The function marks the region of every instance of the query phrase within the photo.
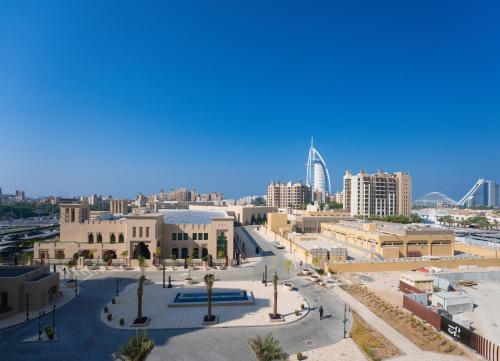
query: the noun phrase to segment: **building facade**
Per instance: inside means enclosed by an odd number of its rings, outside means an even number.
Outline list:
[[[80,203],[60,204],[61,209],[60,230],[60,240],[55,242],[38,242],[34,244],[34,258],[57,259],[67,259],[77,257],[100,259],[125,259],[134,266],[142,255],[150,265],[156,258],[201,258],[205,256],[216,259],[225,257],[229,263],[233,258],[233,234],[234,220],[224,212],[197,211],[185,210],[167,210],[157,213],[151,213],[145,208],[141,208],[139,212],[135,212],[122,215],[113,215],[111,211],[106,216],[100,212],[98,216],[90,217],[89,205]]]
[[[325,235],[354,246],[363,248],[382,257],[390,259],[396,259],[402,257],[411,257],[434,256],[441,257],[454,255],[455,236],[453,231],[444,230],[427,227],[381,222],[341,221],[333,224],[327,223],[321,223],[321,233]]]
[[[289,207],[294,208],[299,208],[303,204],[311,203],[312,197],[312,193],[310,187],[299,182],[294,183],[290,182],[286,183],[277,182],[271,182],[268,186],[266,206],[281,208],[285,208]]]
[[[412,195],[412,181],[411,176],[407,173],[399,172],[392,174],[379,171],[374,174],[368,174],[363,171],[354,176],[350,171],[346,171],[343,181],[344,185],[343,194],[343,207],[353,216],[376,216],[397,215],[397,214],[409,216],[411,213]]]

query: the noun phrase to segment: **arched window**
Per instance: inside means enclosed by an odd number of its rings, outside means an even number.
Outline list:
[[[97,233],[97,243],[102,243],[102,235],[101,233]]]
[[[71,208],[71,221],[72,223],[75,222],[75,209],[73,208]]]
[[[116,237],[114,233],[110,233],[110,243],[116,243]]]
[[[94,243],[94,237],[93,233],[88,233],[88,243]]]
[[[124,243],[124,237],[123,233],[119,233],[118,240],[119,243]]]

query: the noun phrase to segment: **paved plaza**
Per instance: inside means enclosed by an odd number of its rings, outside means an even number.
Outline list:
[[[224,306],[213,304],[212,311],[218,318],[218,324],[208,326],[210,327],[270,326],[293,322],[305,316],[308,311],[308,304],[298,291],[288,291],[282,285],[278,285],[278,312],[284,316],[284,321],[279,323],[270,323],[268,313],[272,313],[274,288],[270,282],[266,288],[261,281],[215,281],[213,292],[243,290],[254,295],[254,304],[248,305],[238,305]],[[167,307],[173,301],[178,293],[206,292],[205,284],[200,283],[187,286],[180,282],[173,282],[173,288],[162,288],[162,283],[146,283],[144,287],[143,306],[143,314],[151,319],[145,329],[162,329],[169,328],[176,329],[201,327],[203,317],[207,312],[207,305],[178,307]],[[108,308],[113,317],[111,321],[107,321],[107,313],[101,312],[101,319],[106,325],[122,329],[130,327],[137,313],[137,284],[133,283],[126,287],[116,299],[116,304],[109,303]],[[294,310],[300,310],[300,304],[305,304],[305,309],[296,316]],[[126,325],[120,326],[119,321],[122,317]]]

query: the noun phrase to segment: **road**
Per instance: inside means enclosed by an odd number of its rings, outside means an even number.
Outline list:
[[[338,299],[325,289],[302,278],[294,277],[293,283],[310,304],[311,312],[304,318],[294,323],[273,327],[267,326],[211,329],[207,328],[163,330],[152,330],[148,333],[155,341],[155,347],[147,360],[201,360],[205,361],[236,360],[246,361],[255,360],[248,346],[248,338],[258,335],[264,335],[271,332],[280,340],[286,352],[290,354],[328,345],[339,341],[343,336],[343,326],[344,306]],[[59,340],[54,342],[22,342],[22,340],[37,334],[38,328],[38,320],[32,320],[24,324],[0,331],[0,360],[109,360],[112,354],[134,331],[111,329],[100,321],[100,310],[114,296],[116,276],[121,278],[120,289],[137,280],[139,272],[104,272],[82,283],[80,297],[57,310],[56,318]],[[266,239],[252,227],[248,227],[248,232],[264,251],[264,255],[254,266],[225,271],[216,272],[216,278],[224,280],[243,280],[260,279],[267,263],[269,279],[276,270],[280,279],[287,279],[283,267],[286,250],[278,250],[273,247],[271,241]],[[151,272],[146,275],[154,281],[162,281],[162,272]],[[327,318],[321,321],[317,310],[322,304]],[[182,275],[185,271],[171,272],[173,279]],[[204,271],[193,271],[193,278],[201,277]],[[48,318],[45,324],[51,323]],[[282,297],[283,291],[277,297]]]

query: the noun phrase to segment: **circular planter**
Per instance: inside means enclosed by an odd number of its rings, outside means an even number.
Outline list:
[[[301,273],[303,274],[301,275],[308,276],[310,273],[311,272],[307,269],[303,269]]]
[[[185,282],[186,285],[191,285],[193,282],[192,278],[185,278],[184,282]]]
[[[319,278],[318,277],[313,275],[314,276],[310,276],[310,279],[311,281],[316,283],[319,282]]]
[[[293,290],[293,284],[289,283],[284,283],[283,285],[286,290],[291,291]]]

